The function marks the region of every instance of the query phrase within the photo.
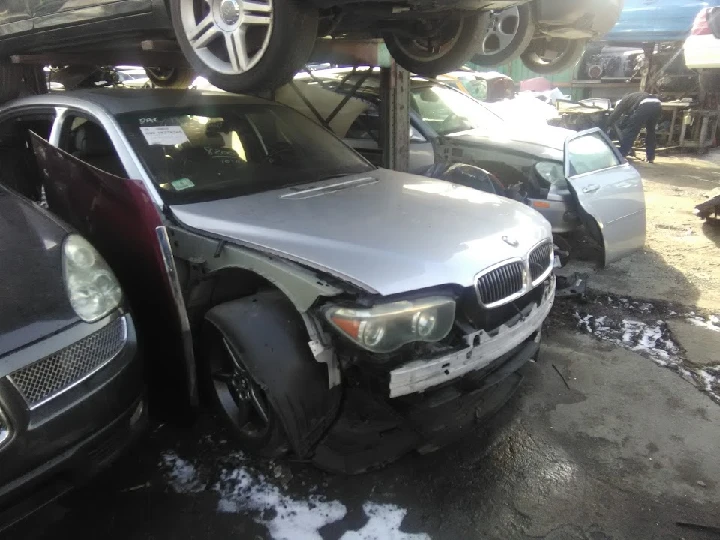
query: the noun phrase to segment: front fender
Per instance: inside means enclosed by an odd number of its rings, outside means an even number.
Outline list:
[[[325,364],[317,362],[309,349],[307,333],[302,319],[290,301],[280,291],[265,291],[255,295],[221,304],[208,311],[204,319],[215,326],[238,350],[243,351],[243,360],[254,379],[264,390],[282,424],[293,450],[301,458],[308,456],[337,416],[342,392],[340,384],[329,389],[327,368]]]

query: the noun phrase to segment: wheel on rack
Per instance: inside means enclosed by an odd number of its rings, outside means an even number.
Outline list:
[[[412,22],[409,26],[383,32],[382,36],[391,55],[398,64],[412,73],[431,77],[451,71],[460,67],[476,53],[487,28],[489,13],[475,12],[464,16]]]
[[[472,58],[472,63],[485,67],[491,67],[509,63],[518,57],[528,46],[533,38],[535,31],[535,26],[532,16],[531,4],[524,4],[503,10],[491,11],[486,32],[476,53]]]
[[[173,67],[169,68],[155,67],[145,67],[144,69],[147,76],[152,87],[165,88],[186,89],[191,85],[195,78],[193,70],[186,68],[181,68]]]
[[[574,39],[538,37],[534,39],[521,55],[522,63],[532,71],[539,74],[552,74],[574,66],[579,60],[584,52],[588,40],[582,39]]]
[[[300,0],[170,0],[172,21],[178,43],[188,62],[195,72],[209,80],[214,86],[230,92],[249,92],[274,89],[290,81],[308,60],[314,46],[317,33],[318,13],[311,3]]]

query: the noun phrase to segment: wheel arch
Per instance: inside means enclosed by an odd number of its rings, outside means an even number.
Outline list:
[[[210,308],[203,317],[204,324],[209,324],[237,349],[254,352],[243,357],[245,366],[253,378],[263,389],[280,421],[290,444],[296,454],[302,458],[309,456],[316,445],[334,421],[338,413],[342,396],[342,385],[331,386],[331,372],[320,364],[308,344],[307,328],[300,313],[279,288],[264,289],[253,295],[221,303]]]

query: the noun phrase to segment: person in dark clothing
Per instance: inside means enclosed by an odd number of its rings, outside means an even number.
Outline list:
[[[618,102],[613,112],[608,119],[607,123],[608,129],[617,123],[620,134],[620,150],[623,156],[628,155],[641,129],[646,127],[646,158],[649,163],[653,163],[655,158],[656,138],[656,126],[662,111],[660,100],[655,96],[646,92],[635,92],[627,95]]]

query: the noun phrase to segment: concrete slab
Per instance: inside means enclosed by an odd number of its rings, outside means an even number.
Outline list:
[[[709,538],[706,533],[678,528],[678,520],[720,527],[720,407],[672,372],[637,354],[578,334],[557,331],[544,345],[540,362],[526,366],[526,380],[519,395],[487,426],[453,446],[426,456],[412,455],[384,469],[356,477],[329,476],[301,463],[272,464],[242,458],[211,421],[188,431],[157,429],[143,447],[63,507],[64,518],[52,521],[42,516],[32,521],[48,533],[18,537],[46,539],[59,538],[119,540],[232,538],[335,540],[393,539],[398,540],[516,539],[536,538],[577,540]],[[168,451],[182,458],[174,474],[166,469]],[[217,503],[232,493],[237,506]],[[260,494],[265,507],[246,504]],[[192,488],[176,493],[180,480]]]
[[[668,320],[668,326],[674,338],[686,352],[687,361],[692,364],[698,367],[703,367],[720,365],[720,332],[679,320]]]

